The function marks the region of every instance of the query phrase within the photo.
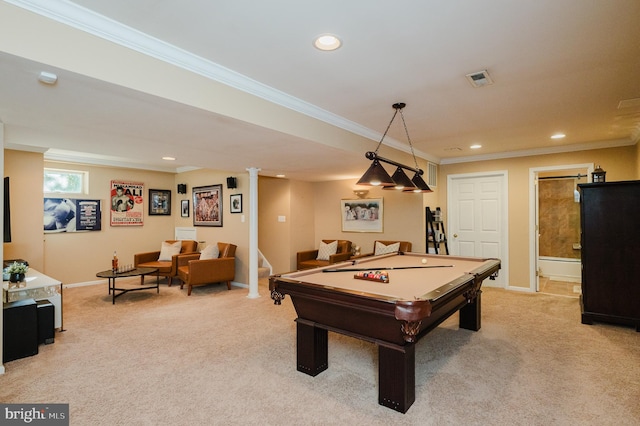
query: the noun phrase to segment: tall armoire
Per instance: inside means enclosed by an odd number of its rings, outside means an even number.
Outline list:
[[[581,193],[582,297],[582,324],[591,324],[595,321],[631,325],[640,331],[640,181],[621,181],[619,182],[593,183],[579,185]]]

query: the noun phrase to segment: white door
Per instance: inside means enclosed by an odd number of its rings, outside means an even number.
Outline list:
[[[501,269],[498,277],[495,281],[487,280],[483,285],[506,288],[508,281],[508,245],[507,188],[507,171],[501,171],[486,174],[460,175],[448,175],[448,232],[450,253],[456,255],[489,258],[497,258],[501,260]]]

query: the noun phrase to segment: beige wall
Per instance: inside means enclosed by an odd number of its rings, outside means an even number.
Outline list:
[[[395,240],[410,241],[413,246],[413,251],[424,252],[423,194],[405,193],[394,190],[382,190],[381,188],[357,186],[355,180],[347,180],[326,182],[313,184],[315,203],[315,238],[312,245],[306,249],[317,248],[321,239],[341,239],[350,240],[355,245],[360,246],[363,253],[373,251],[374,240]],[[383,228],[383,233],[342,232],[342,215],[340,203],[340,199],[357,199],[353,192],[356,189],[368,189],[369,193],[365,198],[382,198],[384,207]]]
[[[290,270],[290,254],[292,250],[291,236],[298,227],[292,222],[291,203],[292,182],[290,180],[265,177],[259,177],[258,218],[258,232],[259,248],[271,265],[274,273],[282,273]],[[278,221],[279,216],[284,217],[285,222]],[[303,223],[300,230],[307,230]]]
[[[206,186],[221,184],[223,188],[222,193],[223,220],[222,227],[216,227],[200,226],[196,227],[197,239],[207,245],[219,242],[231,243],[237,245],[236,256],[236,276],[234,281],[245,284],[249,283],[248,265],[249,251],[249,174],[233,174],[229,172],[214,170],[197,170],[176,174],[173,186],[173,207],[176,213],[172,215],[174,221],[172,226],[185,227],[193,227],[193,204],[191,200],[193,187]],[[231,194],[242,194],[243,208],[243,213],[230,213],[230,198]],[[180,201],[190,199],[190,215],[187,219],[180,216]],[[237,189],[228,189],[226,185],[226,179],[229,175],[237,178]],[[178,183],[187,184],[187,194],[178,194],[174,191]],[[173,227],[171,231],[173,236]]]
[[[95,281],[95,272],[108,268],[113,250],[117,250],[122,263],[133,262],[133,253],[156,249],[162,240],[173,238],[175,226],[192,227],[192,217],[180,218],[180,200],[191,199],[191,188],[223,183],[223,227],[197,227],[197,237],[208,244],[220,241],[230,242],[238,245],[236,282],[248,283],[249,209],[249,174],[238,175],[238,189],[226,189],[226,177],[231,174],[221,171],[201,170],[177,174],[94,166],[84,166],[44,162],[42,154],[5,150],[5,175],[11,176],[13,242],[4,246],[4,258],[26,258],[36,268],[67,283]],[[607,172],[607,180],[632,180],[640,177],[637,164],[638,150],[636,146],[447,165],[439,166],[439,183],[433,194],[409,194],[369,187],[369,198],[384,198],[384,233],[354,233],[341,231],[340,199],[354,199],[355,180],[312,183],[259,177],[259,246],[277,273],[295,269],[295,252],[302,250],[316,248],[320,240],[326,238],[348,239],[366,251],[371,251],[376,239],[405,240],[412,242],[414,251],[424,252],[424,206],[441,207],[446,215],[447,175],[505,170],[509,171],[509,236],[510,286],[529,288],[529,259],[528,188],[529,168],[586,163],[600,164]],[[143,227],[109,227],[108,207],[103,212],[103,231],[71,234],[42,234],[42,168],[46,166],[90,170],[90,194],[86,197],[105,200],[111,179],[123,179],[144,182],[146,189],[170,189],[172,193],[172,216],[148,216],[145,205],[145,222]],[[233,193],[243,193],[243,214],[229,214],[229,196]],[[177,183],[187,183],[187,194],[176,194]],[[17,205],[31,207],[16,215]],[[285,217],[284,223],[278,220],[279,215]]]
[[[631,180],[638,178],[636,159],[637,155],[637,146],[627,146],[608,149],[603,149],[557,154],[455,164],[441,165],[439,172],[439,202],[445,213],[446,221],[447,189],[447,175],[485,172],[501,170],[508,170],[509,248],[509,271],[508,284],[513,287],[529,288],[529,198],[529,169],[539,167],[554,166],[589,163],[599,164],[607,173],[606,177],[607,181]]]
[[[66,283],[76,283],[96,280],[95,273],[110,268],[112,255],[116,250],[121,264],[133,264],[133,257],[135,253],[158,250],[162,240],[174,238],[174,219],[179,210],[172,206],[172,216],[148,215],[148,189],[161,189],[172,190],[172,194],[175,198],[174,174],[131,169],[61,163],[44,161],[44,167],[53,168],[88,171],[89,175],[89,190],[87,196],[74,196],[69,198],[85,198],[102,200],[102,231],[50,234],[42,234],[42,221],[40,217],[38,231],[43,235],[44,247],[44,267],[41,271]],[[111,180],[120,180],[144,183],[144,226],[110,226],[110,184]],[[42,199],[37,206],[42,216]],[[42,197],[42,181],[38,185]]]
[[[43,227],[43,155],[38,153],[4,150],[4,174],[9,177],[10,185],[11,223],[12,243],[3,243],[3,259],[26,259],[35,269],[42,270],[44,266]]]
[[[424,251],[424,232],[423,211],[425,205],[436,206],[437,192],[423,195],[402,193],[395,191],[384,191],[379,188],[368,188],[355,186],[356,180],[348,180],[312,183],[261,177],[259,189],[259,234],[260,248],[274,268],[274,274],[296,269],[296,252],[304,250],[317,249],[321,239],[346,239],[361,247],[364,252],[373,251],[374,240],[404,240],[412,242],[413,251]],[[355,199],[353,189],[370,189],[367,198],[383,198],[384,206],[384,222],[383,233],[364,233],[342,232],[340,199]],[[278,222],[278,216],[285,216],[286,222]]]
[[[180,217],[180,200],[191,198],[191,187],[218,184],[223,184],[223,227],[197,227],[197,238],[209,244],[224,241],[238,245],[236,261],[236,282],[248,283],[248,220],[242,221],[243,214],[229,214],[229,195],[233,193],[248,193],[248,176],[238,176],[238,188],[232,190],[226,189],[226,177],[231,174],[219,171],[197,171],[179,174],[120,168],[72,164],[44,161],[42,154],[19,151],[5,150],[5,175],[10,177],[11,186],[12,228],[13,242],[4,244],[4,258],[22,258],[28,260],[33,267],[68,284],[95,281],[96,272],[110,268],[110,260],[115,249],[122,264],[133,263],[133,255],[140,252],[158,250],[162,241],[173,238],[176,226],[193,227],[192,215],[188,218]],[[44,167],[89,171],[89,193],[79,198],[98,199],[102,201],[102,230],[97,232],[86,232],[51,234],[43,234],[43,195],[42,187]],[[141,182],[145,184],[144,226],[110,227],[109,222],[109,197],[110,181],[115,179]],[[166,189],[172,191],[172,214],[168,216],[148,216],[148,189]],[[176,194],[177,183],[187,183],[188,194]],[[244,196],[244,212],[248,211],[248,199]]]

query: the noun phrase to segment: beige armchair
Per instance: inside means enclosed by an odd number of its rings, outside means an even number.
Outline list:
[[[182,240],[181,245],[180,254],[173,255],[170,261],[166,260],[159,261],[161,250],[149,252],[134,254],[134,267],[149,267],[158,269],[157,275],[167,277],[169,281],[168,285],[171,286],[173,277],[177,276],[178,255],[183,254],[196,252],[198,244],[197,241],[191,240]],[[167,240],[166,243],[174,243],[178,240]],[[144,284],[144,274],[141,277],[141,284]]]
[[[353,258],[351,259],[364,257],[371,256],[375,254],[376,243],[380,243],[386,246],[400,242],[398,252],[410,252],[412,248],[412,243],[407,241],[388,241],[378,240],[374,242],[373,252],[367,253],[363,253],[357,256],[350,257]]]
[[[217,244],[219,252],[219,258],[206,259],[200,260],[200,253],[195,253],[178,256],[178,276],[181,281],[181,290],[186,283],[188,290],[188,296],[191,295],[193,286],[208,284],[213,283],[225,282],[228,289],[231,289],[231,282],[235,277],[235,253],[237,246],[232,244],[219,242]]]
[[[317,260],[319,249],[299,252],[297,254],[297,269],[300,270],[308,269],[325,266],[343,261],[349,260],[352,254],[351,248],[352,244],[351,241],[345,240],[337,240],[338,241],[336,254],[330,255],[328,260]],[[336,240],[322,240],[323,242],[328,244]]]

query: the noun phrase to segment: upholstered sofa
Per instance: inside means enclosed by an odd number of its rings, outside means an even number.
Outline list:
[[[380,254],[385,254],[379,251],[385,252],[387,246],[390,246],[396,243],[399,243],[398,252],[410,252],[412,248],[412,243],[407,241],[395,241],[376,240],[374,243],[373,251],[368,253],[363,253],[359,255],[351,257],[352,259]],[[383,250],[376,250],[377,245]]]
[[[297,254],[297,269],[300,270],[308,269],[325,266],[343,261],[349,260],[352,254],[352,245],[351,241],[345,240],[338,240],[336,253],[328,256],[328,260],[319,260],[318,257],[319,249],[299,252]],[[337,240],[322,240],[322,243],[329,244]]]
[[[237,246],[229,243],[217,242],[218,256],[214,258],[205,259],[201,259],[201,253],[195,253],[178,256],[178,267],[177,272],[178,276],[181,281],[181,290],[186,283],[188,290],[188,295],[191,295],[193,286],[222,282],[226,283],[228,289],[231,289],[231,282],[235,277],[235,253]],[[203,252],[209,248],[208,246]]]
[[[178,255],[196,252],[198,244],[197,241],[191,240],[181,240],[180,254],[173,254],[169,260],[159,260],[162,250],[142,253],[134,254],[134,267],[149,267],[158,269],[157,275],[167,277],[169,281],[167,285],[171,286],[173,278],[177,276]],[[180,240],[168,240],[164,243],[173,244]],[[144,284],[144,274],[141,278],[141,284]]]

